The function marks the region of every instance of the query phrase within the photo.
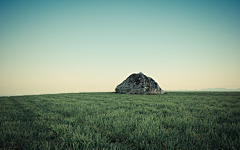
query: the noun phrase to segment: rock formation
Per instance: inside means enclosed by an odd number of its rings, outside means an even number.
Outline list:
[[[147,76],[140,72],[141,73],[135,74],[135,73],[130,75],[129,77],[116,87],[115,91],[117,92],[115,93],[133,94],[163,94],[165,93],[159,86],[151,77],[147,77]]]

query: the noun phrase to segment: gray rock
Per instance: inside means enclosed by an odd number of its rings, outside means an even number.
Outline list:
[[[151,77],[147,77],[147,76],[140,72],[141,73],[135,74],[135,73],[130,75],[129,77],[116,87],[115,91],[116,93],[131,94],[154,94],[152,95],[159,94],[163,94],[165,93],[159,86]]]

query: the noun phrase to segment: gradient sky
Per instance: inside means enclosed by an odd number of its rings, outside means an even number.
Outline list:
[[[119,1],[23,1],[14,1],[0,1],[0,95],[33,94],[39,93],[44,94],[57,92],[61,93],[76,92],[104,92],[111,91],[131,74],[141,72],[153,78],[165,90],[216,88],[240,88],[240,1],[225,1],[221,0],[205,1]]]

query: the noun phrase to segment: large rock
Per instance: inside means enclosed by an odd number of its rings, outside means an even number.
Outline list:
[[[115,90],[117,94],[118,93],[133,94],[163,94],[165,93],[159,86],[151,77],[147,77],[147,76],[140,72],[141,73],[135,74],[135,73],[130,75],[127,79],[117,86]]]

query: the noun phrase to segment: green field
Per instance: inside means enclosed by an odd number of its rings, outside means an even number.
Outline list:
[[[169,92],[169,94],[159,95],[134,95],[110,93],[103,93],[79,93],[57,94],[22,96],[0,97],[0,150],[5,149],[40,149],[44,150],[53,149],[152,149],[154,150],[159,149],[163,150],[172,149],[224,149],[240,150],[240,92]]]

